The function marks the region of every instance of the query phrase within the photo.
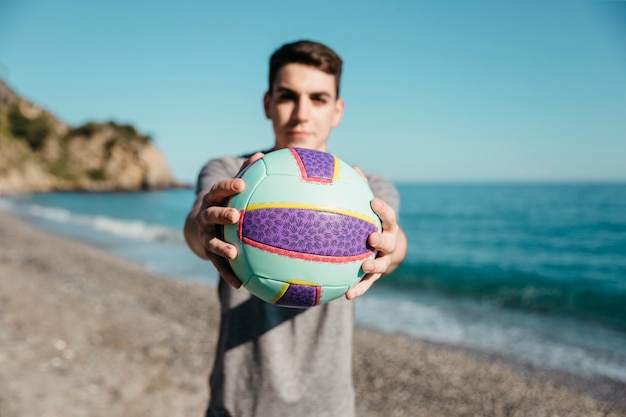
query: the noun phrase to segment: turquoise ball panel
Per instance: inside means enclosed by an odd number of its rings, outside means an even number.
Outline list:
[[[283,281],[304,281],[324,286],[339,286],[343,285],[352,286],[362,278],[364,274],[361,268],[363,260],[344,263],[332,263],[305,261],[301,259],[288,257],[262,250],[245,244],[242,250],[243,255],[247,260],[248,267],[258,276]]]
[[[345,295],[345,293],[353,286],[340,286],[336,287],[332,286],[324,286],[322,292],[320,303],[321,304],[328,302],[341,297]]]
[[[259,160],[248,169],[247,169],[242,177],[245,183],[245,189],[241,192],[231,197],[228,202],[228,206],[241,210],[245,209],[248,206],[250,198],[255,192],[256,188],[266,179],[266,168],[263,160]]]
[[[367,185],[367,181],[349,164],[339,158],[335,158],[340,161],[339,172],[337,176],[339,181],[351,182],[355,183],[361,183]]]
[[[287,176],[295,176],[300,177],[300,171],[295,159],[289,150],[283,148],[283,150],[272,152],[264,156],[264,162],[265,162],[268,175]]]
[[[284,282],[272,279],[269,279],[253,275],[249,280],[246,286],[245,286],[247,290],[259,298],[269,303],[273,302],[283,290]]]

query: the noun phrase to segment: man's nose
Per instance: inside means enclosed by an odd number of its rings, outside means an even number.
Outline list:
[[[300,98],[296,103],[294,110],[294,118],[299,121],[305,121],[309,118],[311,107],[311,102],[306,98]]]

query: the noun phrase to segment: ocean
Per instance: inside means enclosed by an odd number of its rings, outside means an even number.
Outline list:
[[[561,370],[584,376],[605,377],[626,382],[626,183],[441,184],[399,183],[402,202],[400,222],[408,237],[409,251],[406,261],[396,272],[378,282],[367,294],[356,301],[357,325],[384,332],[400,333],[419,339],[493,353],[549,369]],[[43,228],[88,242],[114,254],[141,264],[153,271],[179,279],[216,283],[217,277],[211,265],[195,257],[186,246],[182,234],[184,219],[194,200],[193,190],[174,189],[164,191],[132,193],[48,193],[0,198],[0,206]]]

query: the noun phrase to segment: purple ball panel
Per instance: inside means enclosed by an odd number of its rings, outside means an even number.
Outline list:
[[[302,162],[306,172],[309,177],[320,178],[332,180],[335,168],[335,160],[332,155],[324,152],[306,149],[294,148],[294,150],[299,156]]]
[[[360,255],[371,250],[367,243],[367,239],[370,234],[376,231],[376,226],[366,221],[350,216],[341,214],[308,209],[276,208],[267,208],[246,211],[243,222],[242,229],[242,237],[270,246],[289,251],[307,254],[336,257]]]
[[[296,307],[310,307],[315,305],[319,302],[317,295],[318,287],[296,284],[291,283],[285,293],[275,304],[283,306]]]

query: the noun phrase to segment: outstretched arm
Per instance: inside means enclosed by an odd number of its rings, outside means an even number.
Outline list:
[[[229,178],[215,182],[210,190],[199,194],[193,206],[186,219],[184,229],[184,235],[188,245],[196,255],[203,259],[210,260],[213,264],[222,278],[232,286],[236,288],[240,287],[241,283],[232,270],[228,262],[237,256],[237,251],[234,246],[223,241],[223,226],[227,224],[235,224],[239,221],[240,215],[239,211],[233,208],[224,207],[228,198],[244,190],[245,186],[244,181],[238,178]],[[256,153],[242,164],[241,169],[263,156],[263,153]]]
[[[237,255],[236,248],[221,239],[221,229],[224,225],[237,223],[241,214],[235,209],[222,206],[225,200],[229,197],[244,190],[244,182],[240,179],[221,180],[214,184],[210,191],[200,194],[186,219],[184,230],[184,234],[188,245],[197,256],[212,262],[220,275],[231,285],[237,289],[242,285],[234,274],[228,263],[228,259],[234,259]]]

